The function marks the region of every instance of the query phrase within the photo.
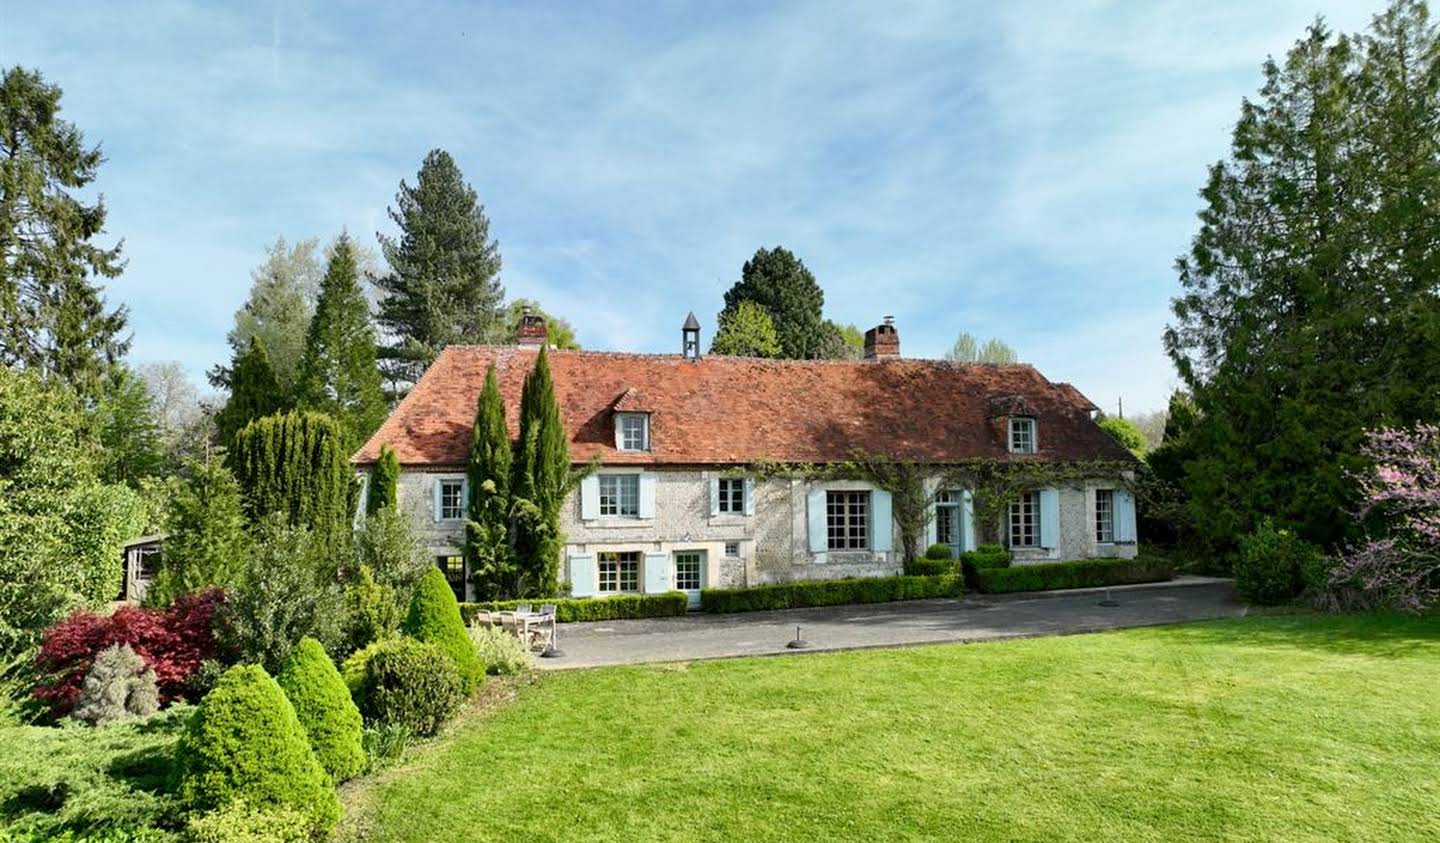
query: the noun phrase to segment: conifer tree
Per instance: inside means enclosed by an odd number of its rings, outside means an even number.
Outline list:
[[[120,244],[107,249],[92,242],[104,231],[107,210],[100,198],[88,204],[79,198],[95,180],[103,160],[99,146],[87,147],[82,132],[72,123],[59,119],[61,88],[46,83],[40,73],[15,66],[0,78],[0,219],[0,364],[31,370],[69,386],[87,400],[99,398],[130,341],[121,335],[128,319],[124,308],[108,309],[96,278],[117,278],[123,269]]]
[[[824,295],[814,276],[799,258],[785,248],[777,246],[773,249],[760,249],[743,265],[741,277],[724,295],[725,308],[719,321],[725,321],[725,313],[736,309],[741,301],[751,301],[763,307],[770,315],[781,346],[781,357],[788,359],[816,359],[831,330],[822,316]]]
[[[229,587],[238,583],[243,575],[248,544],[240,487],[231,473],[220,462],[207,454],[203,461],[192,461],[186,466],[184,478],[170,505],[166,523],[166,535],[159,573],[146,595],[147,602],[166,606],[176,597],[214,586]]]
[[[322,280],[314,317],[310,321],[297,389],[297,403],[300,408],[325,413],[337,421],[346,432],[346,452],[354,452],[383,421],[387,410],[380,373],[376,366],[376,337],[367,301],[360,285],[353,243],[347,234],[342,234],[333,247],[326,274]]]
[[[541,596],[553,595],[558,585],[558,566],[564,540],[560,530],[560,512],[565,496],[573,486],[567,433],[555,394],[546,351],[542,347],[533,369],[527,376],[522,389],[519,450],[512,490],[514,496],[515,528],[514,541],[523,592]]]
[[[479,398],[467,465],[469,496],[464,550],[477,594],[480,599],[496,599],[517,594],[513,548],[511,544],[511,488],[514,454],[505,416],[505,407],[499,389],[496,369],[493,363],[488,368],[484,386]]]
[[[500,323],[505,292],[499,280],[501,260],[497,242],[489,236],[489,222],[473,188],[467,184],[450,154],[437,148],[425,156],[414,187],[402,181],[389,216],[400,229],[399,238],[378,235],[390,272],[376,280],[382,294],[378,323],[393,340],[379,351],[388,378],[400,391],[412,384],[447,344],[501,341],[509,327]]]
[[[396,508],[398,500],[398,483],[400,468],[395,451],[387,444],[382,444],[375,464],[372,468],[367,498],[366,515],[372,515],[383,510]]]
[[[251,338],[246,352],[237,357],[231,369],[231,393],[226,403],[217,414],[215,419],[219,442],[228,447],[237,432],[253,420],[283,411],[287,406],[263,340],[256,336]]]
[[[357,486],[338,425],[329,417],[313,412],[295,411],[254,420],[237,434],[226,460],[242,489],[248,519],[253,526],[272,513],[280,513],[290,525],[308,527],[329,546],[349,545]]]

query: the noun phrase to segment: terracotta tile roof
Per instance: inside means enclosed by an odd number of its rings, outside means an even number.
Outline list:
[[[572,458],[579,464],[597,454],[605,464],[740,465],[760,459],[812,462],[841,461],[856,448],[897,458],[940,463],[1007,455],[1004,418],[994,418],[994,401],[1016,399],[1038,420],[1039,460],[1133,459],[1088,417],[1088,404],[1075,388],[1050,382],[1029,365],[962,364],[901,358],[866,361],[785,361],[715,356],[693,361],[678,356],[558,350],[549,353],[555,388],[570,433]],[[539,352],[512,346],[457,346],[446,349],[386,421],[353,458],[357,464],[373,463],[383,442],[394,448],[401,464],[413,466],[460,466],[465,462],[477,400],[490,362],[495,362],[512,436],[517,435],[520,387]],[[617,408],[651,412],[651,452],[619,452],[614,447],[613,415]]]

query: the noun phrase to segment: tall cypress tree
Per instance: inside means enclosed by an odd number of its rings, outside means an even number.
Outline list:
[[[398,481],[400,469],[396,453],[388,444],[382,444],[376,462],[371,471],[366,510],[368,516],[384,510],[396,508],[398,501]]]
[[[257,336],[252,336],[246,351],[237,356],[231,368],[231,392],[228,400],[215,417],[220,444],[228,447],[237,432],[255,419],[274,414],[288,408],[270,360],[264,341]]]
[[[542,348],[522,388],[519,449],[513,486],[515,518],[515,546],[523,590],[535,595],[546,596],[553,594],[558,586],[558,565],[564,542],[559,518],[564,499],[573,486],[568,440],[554,388],[546,351]]]
[[[98,146],[86,147],[83,135],[72,123],[59,119],[61,88],[46,83],[40,73],[16,67],[6,71],[0,83],[0,364],[34,370],[46,378],[58,379],[88,399],[99,398],[130,341],[121,336],[127,321],[125,308],[107,309],[100,286],[91,279],[117,277],[123,269],[120,245],[106,249],[92,242],[105,230],[106,210],[101,199],[87,204],[73,194],[93,184],[103,159]]]
[[[343,232],[334,245],[307,334],[297,393],[297,403],[300,408],[326,413],[342,425],[346,434],[346,450],[354,452],[383,421],[387,410],[380,373],[376,366],[376,337],[367,301],[360,286],[353,242]]]
[[[511,545],[511,487],[514,453],[505,418],[505,406],[499,390],[496,368],[492,362],[487,371],[484,387],[479,398],[467,465],[469,496],[464,550],[477,593],[483,600],[515,595],[518,589],[513,549]]]
[[[497,242],[489,236],[489,222],[473,188],[467,184],[450,154],[437,148],[426,155],[413,188],[402,180],[394,207],[387,211],[400,230],[399,238],[378,235],[390,272],[376,281],[383,294],[378,321],[392,341],[380,350],[387,378],[400,389],[414,382],[447,344],[501,341],[508,327],[501,322],[504,290],[499,280],[501,260]]]
[[[298,411],[258,418],[237,433],[227,457],[227,466],[232,470],[244,494],[246,515],[253,526],[272,513],[282,513],[290,524],[308,527],[328,545],[348,544],[356,498],[356,481],[343,444],[343,433],[336,422],[320,413]]]

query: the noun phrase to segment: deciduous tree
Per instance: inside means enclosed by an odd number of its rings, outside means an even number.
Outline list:
[[[719,325],[709,353],[720,355],[771,358],[780,357],[782,349],[773,321],[768,311],[758,303],[748,300],[740,300],[734,308],[722,311],[719,316]]]

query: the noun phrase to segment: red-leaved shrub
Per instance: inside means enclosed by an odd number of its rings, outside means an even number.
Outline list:
[[[218,588],[178,598],[165,610],[123,606],[108,616],[79,611],[47,630],[37,657],[37,667],[56,679],[35,689],[34,696],[48,704],[56,716],[64,716],[75,706],[85,677],[99,652],[114,644],[128,644],[154,670],[163,703],[190,696],[189,681],[205,660],[213,656],[216,648],[213,625],[217,608],[224,600],[224,592]]]

